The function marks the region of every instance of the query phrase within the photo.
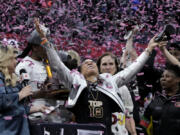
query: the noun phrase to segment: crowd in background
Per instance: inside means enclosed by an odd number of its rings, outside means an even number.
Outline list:
[[[142,48],[146,48],[147,42],[153,35],[161,30],[164,24],[171,23],[176,27],[176,34],[173,39],[179,40],[179,21],[180,23],[179,16],[180,11],[179,6],[180,4],[178,0],[134,0],[76,0],[78,1],[70,0],[66,1],[60,0],[25,0],[23,1],[19,0],[15,0],[11,1],[1,0],[0,10],[1,12],[0,18],[1,22],[1,26],[0,30],[1,34],[1,39],[6,38],[11,38],[15,39],[19,43],[22,49],[26,44],[26,37],[32,32],[33,28],[33,17],[39,17],[46,27],[50,28],[52,40],[59,48],[67,50],[71,48],[77,51],[82,57],[84,56],[96,58],[106,51],[111,51],[118,56],[122,55],[121,54],[121,48],[124,47],[124,41],[123,37],[128,30],[131,29],[134,24],[142,24],[144,25],[143,29],[139,32],[135,38],[135,45],[138,51],[138,52],[142,52]],[[163,63],[161,58],[157,58],[159,63]],[[98,54],[94,52],[100,52]]]

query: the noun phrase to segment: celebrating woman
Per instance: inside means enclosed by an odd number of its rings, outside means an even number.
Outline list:
[[[142,126],[147,127],[149,123],[149,122],[152,118],[153,128],[153,135],[179,135],[180,133],[179,127],[180,127],[180,80],[180,68],[176,65],[168,65],[163,74],[160,80],[162,88],[164,91],[161,93],[157,93],[153,100],[149,105],[145,111],[143,120],[141,121],[141,125],[144,125]]]

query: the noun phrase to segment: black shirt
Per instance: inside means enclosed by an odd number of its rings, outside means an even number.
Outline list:
[[[158,94],[156,95],[154,100],[150,103],[145,112],[144,115],[146,119],[150,120],[150,116],[152,116],[153,120],[153,134],[156,135],[180,135],[180,98],[180,93],[179,93],[174,96],[170,97],[167,96],[162,94]]]
[[[106,125],[106,127],[108,134],[109,135],[111,134],[112,114],[112,112],[120,112],[120,108],[118,106],[111,98],[106,95],[95,89],[94,90],[86,88],[85,88],[81,94],[76,104],[72,109],[71,111],[75,114],[76,120],[79,123],[101,123],[105,125]]]

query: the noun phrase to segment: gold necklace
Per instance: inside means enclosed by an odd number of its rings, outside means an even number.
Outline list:
[[[88,89],[90,90],[88,90],[90,93],[94,101],[97,101],[98,97],[98,90],[96,90],[97,82],[95,83],[88,82],[88,86],[89,84]],[[94,95],[92,91],[96,91],[96,98]]]
[[[97,101],[99,92],[98,91],[97,89],[96,94],[96,98],[93,94],[91,89],[90,92],[90,93],[94,101]]]

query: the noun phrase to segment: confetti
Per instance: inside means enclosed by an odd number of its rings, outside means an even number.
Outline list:
[[[176,35],[173,35],[172,41],[180,39],[179,32],[180,34],[180,4],[179,0],[163,0],[159,1],[149,0],[141,1],[143,0],[106,0],[108,1],[100,0],[77,0],[79,1],[71,0],[34,0],[15,0],[9,1],[5,0],[1,0],[0,11],[0,18],[1,22],[0,31],[0,39],[9,38],[14,39],[24,46],[21,47],[22,50],[27,43],[26,39],[34,29],[33,18],[35,17],[39,17],[41,22],[45,24],[45,26],[49,28],[51,32],[50,36],[53,43],[57,44],[58,48],[63,50],[72,49],[76,51],[82,56],[97,58],[100,54],[94,52],[101,50],[105,46],[101,54],[106,51],[111,51],[118,56],[121,56],[121,47],[125,46],[125,41],[123,38],[126,32],[132,29],[135,24],[144,25],[143,29],[137,34],[134,41],[139,45],[136,49],[140,53],[146,46],[151,37],[162,30],[164,25],[170,22],[174,25],[177,30]],[[163,64],[160,57],[155,60],[161,64]]]

